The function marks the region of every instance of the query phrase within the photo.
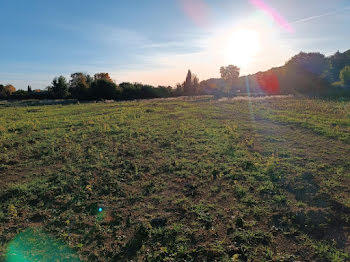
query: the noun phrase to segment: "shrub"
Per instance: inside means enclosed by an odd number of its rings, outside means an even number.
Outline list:
[[[350,66],[345,66],[340,72],[340,79],[343,85],[350,86]]]
[[[118,97],[119,93],[116,84],[110,81],[108,81],[104,79],[98,79],[92,83],[91,88],[92,95],[94,99],[115,99]]]

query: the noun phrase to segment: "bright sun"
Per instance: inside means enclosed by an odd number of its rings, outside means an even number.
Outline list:
[[[254,62],[254,59],[261,49],[258,33],[254,30],[248,29],[242,29],[235,31],[228,37],[227,41],[227,45],[225,51],[224,50],[225,55],[225,59],[228,64],[233,64],[243,68],[247,67],[251,62]]]

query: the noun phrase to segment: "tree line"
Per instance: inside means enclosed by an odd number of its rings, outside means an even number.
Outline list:
[[[172,88],[163,86],[154,87],[150,85],[145,85],[138,83],[129,83],[125,82],[118,85],[113,81],[108,73],[98,73],[93,76],[84,73],[79,72],[71,74],[69,82],[64,76],[55,77],[50,85],[44,90],[32,90],[31,86],[28,86],[27,91],[21,90],[3,93],[2,98],[25,99],[31,98],[44,99],[67,99],[90,100],[121,100],[144,99],[168,97],[173,96]]]
[[[99,100],[103,99],[126,100],[148,98],[158,98],[171,96],[171,87],[162,87],[164,86],[154,87],[149,85],[145,85],[137,83],[127,83],[125,82],[118,85],[114,83],[108,73],[98,73],[91,77],[90,75],[82,73],[75,73],[71,75],[71,79],[69,82],[62,76],[56,78],[52,81],[52,85],[47,88],[50,95],[54,98],[73,98],[81,100]]]
[[[161,98],[180,96],[205,95],[232,96],[248,94],[266,94],[270,95],[281,94],[296,94],[318,96],[330,96],[336,94],[350,96],[350,50],[343,53],[338,52],[329,57],[317,52],[312,53],[301,52],[287,61],[284,66],[278,67],[251,75],[240,77],[240,68],[233,65],[224,66],[220,68],[221,78],[208,79],[200,82],[198,77],[189,70],[183,83],[178,83],[175,87],[155,86],[125,82],[118,85],[113,81],[108,73],[98,73],[92,76],[81,72],[73,73],[68,81],[64,76],[55,77],[50,85],[44,90],[32,89],[30,85],[26,90],[17,90],[11,85],[0,85],[0,99],[28,99],[32,98],[43,99],[60,99],[99,100],[107,99],[122,100]]]
[[[338,52],[329,57],[317,52],[313,52],[309,53],[301,52],[290,59],[282,66],[265,71],[243,77],[239,77],[240,69],[233,65],[220,68],[221,78],[213,78],[200,82],[200,89],[203,93],[221,96],[252,95],[250,94],[265,95],[292,94],[311,96],[322,96],[326,97],[337,96],[350,96],[350,50],[343,53]]]
[[[0,84],[0,98],[11,99],[66,99],[89,100],[131,100],[140,99],[163,98],[190,95],[197,95],[201,94],[200,86],[198,77],[189,70],[186,79],[182,84],[178,84],[175,88],[168,86],[160,86],[156,87],[139,83],[134,83],[124,82],[117,85],[112,79],[108,73],[98,73],[93,76],[80,72],[71,74],[69,81],[63,76],[55,77],[50,85],[44,90],[33,90],[31,86],[28,86],[27,90],[16,90],[13,86],[8,85],[2,89]]]

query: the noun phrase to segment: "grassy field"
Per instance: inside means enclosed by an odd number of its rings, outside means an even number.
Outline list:
[[[4,260],[8,245],[15,236],[27,228],[39,230],[71,247],[83,261],[323,261],[350,261],[350,103],[290,98],[217,101],[205,98],[158,100],[133,102],[40,106],[3,105],[0,109],[0,258]]]

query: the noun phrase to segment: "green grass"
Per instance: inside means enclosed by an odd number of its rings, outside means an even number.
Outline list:
[[[91,261],[136,260],[156,261],[291,261],[295,260],[338,261],[349,261],[350,183],[350,103],[343,102],[286,98],[267,100],[240,100],[220,102],[206,98],[196,99],[155,100],[106,104],[96,103],[68,105],[32,106],[7,105],[0,108],[0,252],[4,260],[7,246],[16,235],[27,228],[39,228],[74,249],[82,260]],[[166,226],[152,227],[151,220],[158,217],[166,218]],[[104,212],[97,212],[100,206]]]

